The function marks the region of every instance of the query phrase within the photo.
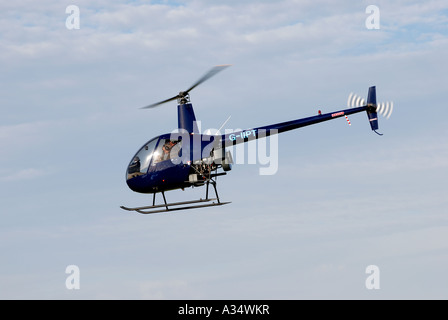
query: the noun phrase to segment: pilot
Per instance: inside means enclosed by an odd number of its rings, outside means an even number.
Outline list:
[[[163,160],[166,160],[170,159],[170,154],[171,150],[176,144],[176,142],[174,141],[169,140],[164,144],[163,149],[162,147],[164,153],[163,158]]]
[[[140,172],[140,167],[141,165],[140,160],[138,156],[135,156],[133,160],[129,166],[128,173],[130,174]]]

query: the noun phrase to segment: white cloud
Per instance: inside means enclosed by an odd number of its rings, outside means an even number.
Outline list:
[[[387,41],[400,42],[401,30],[414,23],[425,25],[426,33],[441,33],[436,27],[443,26],[447,18],[438,12],[447,6],[438,0],[423,4],[379,4],[384,20],[384,32],[369,31],[365,29],[364,22],[366,16],[363,5],[325,3],[280,1],[274,3],[245,2],[232,5],[214,4],[195,2],[179,6],[173,6],[161,4],[123,4],[119,3],[101,4],[79,3],[81,14],[81,30],[66,30],[64,23],[66,14],[61,5],[39,4],[35,11],[30,4],[8,9],[20,15],[18,20],[14,14],[7,15],[4,24],[6,31],[3,36],[3,57],[8,58],[18,55],[24,58],[60,55],[68,57],[83,55],[85,59],[124,52],[131,46],[159,53],[176,48],[188,51],[197,47],[206,53],[208,45],[223,52],[245,48],[249,52],[255,52],[266,46],[280,50],[297,50],[298,45],[304,53],[339,54],[373,42],[378,43]],[[378,53],[382,45],[369,47]],[[393,28],[388,28],[393,20]],[[30,22],[34,26],[27,26]]]
[[[69,264],[74,256],[98,269],[94,283],[98,293],[114,283],[109,297],[124,296],[122,288],[141,298],[183,298],[236,296],[239,283],[249,284],[239,296],[275,297],[298,293],[297,282],[312,290],[310,275],[317,286],[313,293],[316,297],[325,295],[325,284],[319,278],[337,277],[368,258],[391,259],[403,248],[408,261],[443,249],[444,217],[443,178],[447,161],[444,119],[437,116],[444,107],[447,42],[443,1],[415,2],[380,2],[382,29],[370,32],[364,26],[366,3],[319,1],[183,1],[171,6],[169,2],[77,1],[81,14],[81,30],[65,29],[65,5],[48,1],[7,1],[0,5],[0,59],[2,66],[0,148],[2,152],[0,180],[4,182],[37,180],[36,187],[28,183],[28,192],[12,188],[7,203],[15,206],[2,225],[11,245],[1,249],[7,259],[16,252],[23,261],[37,252],[43,268],[53,266],[55,253],[60,251]],[[387,129],[381,141],[367,138],[368,122],[361,116],[353,119],[350,134],[343,119],[340,126],[323,125],[281,135],[279,139],[292,148],[283,151],[278,174],[272,177],[250,176],[245,168],[236,168],[221,180],[224,186],[221,196],[235,202],[221,209],[145,217],[121,213],[120,204],[147,203],[149,197],[128,191],[122,173],[132,154],[145,140],[177,125],[175,105],[146,112],[136,108],[176,93],[216,63],[236,63],[233,68],[207,84],[195,98],[197,115],[206,126],[218,126],[231,114],[230,127],[248,127],[295,119],[318,110],[317,105],[344,106],[350,91],[366,90],[369,83],[380,85],[378,95],[398,103],[390,121],[379,123]],[[19,260],[9,260],[10,277],[1,281],[19,292],[23,286],[14,273]],[[347,297],[352,290],[339,287],[330,297]],[[54,171],[63,170],[64,175],[39,180]],[[92,298],[92,291],[83,288],[80,293]],[[18,246],[13,239],[36,246]],[[101,270],[115,270],[101,278]],[[29,230],[46,230],[31,236]],[[153,273],[146,278],[148,265]],[[192,189],[181,194],[188,198]],[[178,194],[174,192],[168,197],[173,200]],[[86,279],[81,288],[90,287]],[[413,140],[420,132],[424,138]],[[161,259],[154,265],[153,256]]]
[[[4,154],[10,156],[19,150],[25,150],[30,148],[34,148],[35,144],[39,144],[48,139],[48,133],[47,131],[51,124],[50,122],[42,121],[37,122],[16,124],[10,125],[4,125],[0,126],[0,147]]]
[[[16,172],[14,172],[0,176],[0,180],[5,182],[29,180],[38,178],[43,176],[47,173],[43,170],[34,168],[25,168],[27,169],[22,169]]]

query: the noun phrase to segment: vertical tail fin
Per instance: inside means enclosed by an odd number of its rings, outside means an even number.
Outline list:
[[[376,130],[379,128],[378,123],[377,105],[376,98],[376,88],[377,87],[373,86],[369,88],[367,102],[367,109],[366,109],[369,120],[371,127],[372,130],[379,134]]]

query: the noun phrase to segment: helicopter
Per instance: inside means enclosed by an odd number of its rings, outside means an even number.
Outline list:
[[[367,100],[351,93],[347,103],[349,108],[328,113],[323,113],[319,110],[317,115],[299,119],[223,134],[210,134],[200,133],[191,101],[189,92],[230,65],[219,65],[212,68],[187,89],[168,99],[146,106],[140,109],[150,109],[172,101],[177,100],[178,122],[178,129],[170,133],[163,134],[153,138],[147,142],[135,153],[126,170],[126,182],[129,188],[134,192],[153,195],[152,205],[136,207],[130,207],[120,206],[124,210],[147,214],[224,205],[231,203],[220,201],[217,189],[217,177],[225,175],[232,169],[233,160],[231,152],[225,149],[238,144],[244,143],[307,126],[343,117],[350,123],[347,116],[355,113],[366,112],[372,130],[379,135],[378,114],[389,118],[393,108],[393,103],[376,103],[376,86],[369,86]],[[166,191],[206,186],[205,199],[168,203],[165,195]],[[156,193],[162,194],[163,204],[156,204]],[[210,198],[209,185],[213,187],[215,196]]]

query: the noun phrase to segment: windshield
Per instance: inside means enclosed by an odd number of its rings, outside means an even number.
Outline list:
[[[133,178],[137,176],[146,174],[153,155],[154,150],[158,140],[158,138],[154,138],[142,147],[137,153],[132,160],[128,167],[127,174],[127,179]]]

